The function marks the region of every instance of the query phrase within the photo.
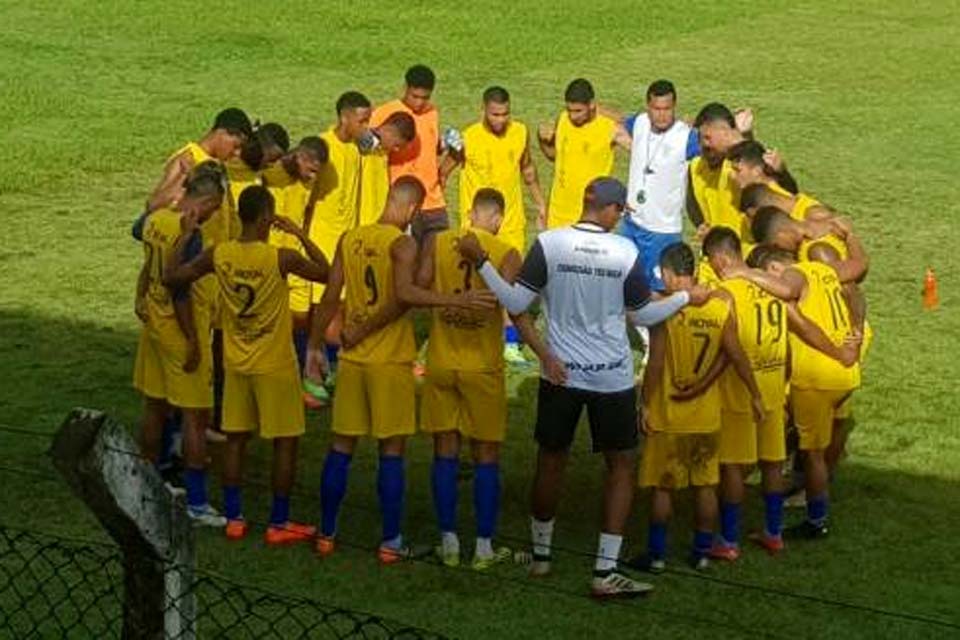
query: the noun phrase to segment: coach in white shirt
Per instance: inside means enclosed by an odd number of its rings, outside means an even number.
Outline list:
[[[698,147],[695,132],[684,122],[676,118],[676,89],[669,80],[657,80],[648,87],[646,94],[646,110],[624,123],[632,137],[632,141],[627,200],[629,215],[625,217],[621,229],[622,233],[633,241],[639,250],[645,274],[652,290],[658,291],[663,289],[659,268],[660,253],[666,246],[681,241],[682,224],[687,185],[687,167],[689,158],[697,153]]]
[[[477,270],[510,314],[521,314],[540,296],[547,324],[547,344],[535,347],[542,364],[535,433],[539,447],[532,499],[533,574],[542,575],[549,572],[553,524],[563,475],[580,415],[587,408],[594,451],[604,454],[606,461],[603,503],[603,521],[591,590],[595,597],[637,595],[653,588],[616,572],[617,561],[636,483],[637,403],[632,354],[626,331],[626,321],[647,326],[662,322],[693,299],[700,303],[709,293],[700,286],[690,293],[682,292],[652,302],[635,245],[624,237],[610,233],[619,223],[626,204],[627,190],[617,179],[604,177],[595,179],[586,187],[582,216],[576,224],[541,233],[527,255],[517,283],[509,285],[489,262],[476,237],[469,233],[460,240],[460,254],[476,264]]]

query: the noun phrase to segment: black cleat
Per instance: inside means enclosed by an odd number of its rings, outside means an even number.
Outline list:
[[[814,540],[826,538],[829,534],[827,523],[815,524],[806,519],[800,524],[784,529],[783,536],[789,539],[799,539]]]

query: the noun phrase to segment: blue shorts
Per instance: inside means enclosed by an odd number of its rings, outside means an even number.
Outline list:
[[[644,271],[651,290],[660,291],[664,289],[659,263],[661,252],[668,246],[682,241],[682,233],[656,233],[639,226],[629,217],[625,217],[622,222],[620,230],[621,234],[631,240],[638,248]]]

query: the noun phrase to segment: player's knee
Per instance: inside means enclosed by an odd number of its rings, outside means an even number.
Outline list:
[[[379,441],[379,451],[382,456],[400,456],[404,455],[406,438],[405,436],[391,436],[393,437],[384,438]]]
[[[490,464],[499,462],[499,452],[500,446],[497,442],[474,440],[471,443],[473,459],[476,464]]]

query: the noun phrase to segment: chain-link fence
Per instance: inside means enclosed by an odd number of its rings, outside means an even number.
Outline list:
[[[77,542],[50,535],[0,526],[0,638],[118,638],[122,635],[124,597],[123,557],[119,549],[111,545]],[[288,640],[303,638],[441,640],[444,636],[369,614],[328,606],[308,599],[279,595],[236,583],[225,578],[200,571],[186,589],[196,595],[196,638],[271,639]]]

